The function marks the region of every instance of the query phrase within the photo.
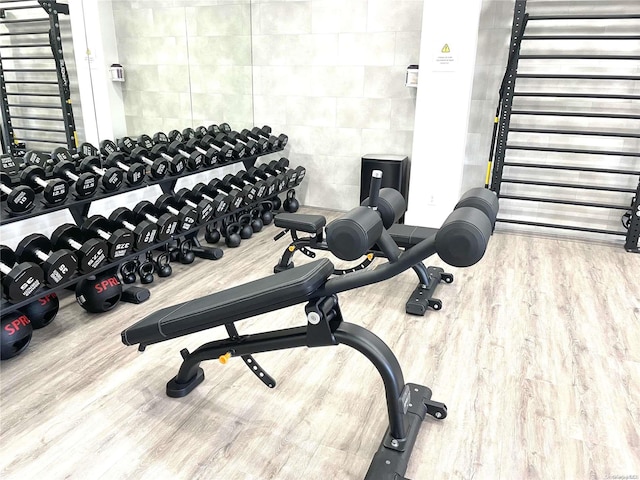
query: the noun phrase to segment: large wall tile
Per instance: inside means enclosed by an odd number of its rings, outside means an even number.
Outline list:
[[[337,101],[337,126],[342,127],[349,127],[379,129],[387,130],[390,128],[391,110],[391,99],[346,98],[339,98]]]
[[[254,121],[255,125],[262,125],[266,124],[270,125],[275,124],[287,124],[287,111],[286,107],[287,101],[287,97],[283,96],[261,95],[253,95],[254,113]]]
[[[292,151],[305,154],[322,155],[339,155],[344,156],[353,155],[360,156],[361,148],[361,134],[359,129],[348,128],[311,127],[305,126],[287,126],[286,131],[294,145],[292,145]]]
[[[397,32],[396,35],[395,60],[395,65],[402,66],[406,66],[414,64],[419,64],[421,35],[420,30],[415,32]]]
[[[397,66],[391,67],[365,67],[364,96],[376,98],[409,98],[415,95],[415,89],[405,87],[406,71],[406,67]]]
[[[416,101],[413,97],[409,99],[391,99],[391,123],[390,128],[394,130],[402,130],[413,131],[414,129]]]
[[[360,156],[368,154],[394,154],[411,156],[412,151],[413,135],[413,131],[405,131],[391,130],[384,132],[378,130],[364,129],[362,132],[362,148],[360,152]]]
[[[332,97],[308,97],[292,96],[287,98],[286,103],[286,123],[289,125],[300,125],[326,127],[331,127],[336,126],[336,99]]]
[[[204,65],[192,65],[189,70],[191,88],[192,92],[197,93],[244,95],[252,95],[252,78],[250,66],[240,66],[230,65],[226,66]]]
[[[367,27],[367,12],[368,2],[364,0],[314,0],[312,3],[312,33],[319,33],[365,32]]]
[[[247,36],[251,35],[251,26],[250,22],[251,8],[250,4],[230,4],[226,5],[218,5],[206,7],[202,6],[198,7],[188,7],[185,9],[186,13],[186,20],[189,36],[227,36],[240,35]]]
[[[251,66],[251,36],[221,36],[219,37],[189,37],[189,60],[191,65],[219,65]]]
[[[367,31],[371,32],[382,31],[421,31],[422,24],[423,0],[394,0],[391,5],[388,0],[369,0],[368,5]]]
[[[333,65],[338,54],[338,34],[303,34],[301,35],[254,35],[253,40],[253,65]]]
[[[338,63],[344,65],[376,65],[381,66],[394,65],[395,59],[396,36],[395,32],[383,32],[379,33],[343,33],[339,34],[338,52]]]
[[[253,27],[253,34],[288,34],[311,33],[311,18],[312,14],[311,1],[295,1],[277,1],[265,3],[257,3],[252,5]]]

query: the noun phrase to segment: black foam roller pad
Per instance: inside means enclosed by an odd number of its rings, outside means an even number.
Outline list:
[[[480,210],[470,207],[462,207],[455,210],[449,215],[436,235],[435,244],[437,253],[443,261],[452,266],[459,267],[467,267],[475,264],[483,257],[492,231],[492,225],[490,219]]]
[[[383,225],[387,229],[399,220],[406,211],[406,201],[400,192],[392,188],[384,188],[380,190],[377,208],[380,215],[383,221]],[[369,206],[369,196],[360,204],[363,206]]]
[[[478,187],[469,190],[462,195],[455,208],[457,209],[463,207],[473,207],[482,211],[488,217],[491,222],[492,226],[495,225],[496,219],[498,213],[499,205],[498,197],[491,191],[482,187]]]
[[[383,228],[383,224],[381,219],[377,212],[367,207],[360,206],[353,209],[341,217],[330,223],[326,228],[326,240],[330,251],[337,257],[341,259],[350,261],[355,260],[367,253],[377,241],[382,233]]]

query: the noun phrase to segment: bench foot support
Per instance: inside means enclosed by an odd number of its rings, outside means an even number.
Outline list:
[[[423,316],[429,307],[435,310],[439,310],[443,307],[441,300],[432,297],[436,289],[440,282],[452,283],[454,278],[452,274],[445,272],[441,267],[426,267],[421,262],[413,267],[421,282],[412,293],[406,304],[406,314]]]

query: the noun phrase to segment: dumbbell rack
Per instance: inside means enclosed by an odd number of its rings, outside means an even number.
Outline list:
[[[640,35],[623,32],[634,27],[621,22],[640,21],[640,11],[633,14],[528,14],[526,0],[516,0],[509,57],[505,74],[500,90],[500,100],[496,115],[486,183],[501,198],[501,210],[508,213],[496,219],[498,223],[524,225],[539,228],[561,229],[600,235],[625,237],[625,250],[640,254],[640,177],[636,188],[626,184],[640,174],[640,152],[617,148],[599,149],[584,146],[591,139],[600,139],[604,142],[618,142],[625,140],[631,148],[640,137],[639,131],[597,127],[574,128],[539,126],[540,119],[565,123],[581,119],[585,125],[597,121],[640,121],[638,109],[623,112],[615,111],[620,102],[639,102],[640,96],[631,94],[635,82],[640,82],[640,76],[634,73],[640,59],[639,54],[611,54],[611,46],[616,42],[628,49],[629,41],[640,41]],[[624,212],[626,231],[609,228],[594,228],[590,212],[604,212],[614,219],[616,210]],[[554,108],[520,106],[529,98],[535,98],[539,102],[554,100]],[[546,219],[544,205],[555,204],[558,214],[552,223]],[[553,41],[551,49],[562,48],[561,52],[540,50],[538,46],[545,41]],[[532,92],[516,88],[518,81],[533,82]],[[603,28],[601,24],[591,25],[589,21],[610,23],[607,30],[621,33],[595,33]],[[579,108],[557,105],[561,98],[568,102],[580,100]],[[596,72],[604,65],[607,69],[604,74],[586,73],[585,66]],[[618,65],[625,73],[611,74],[611,65]],[[596,201],[592,192],[608,195],[606,200]],[[541,69],[551,65],[560,71],[550,73]],[[552,32],[540,33],[540,25],[548,25]],[[568,139],[559,146],[555,143],[557,138]],[[534,159],[531,152],[540,152],[542,156]],[[638,158],[635,163],[621,161],[630,158]],[[579,46],[571,47],[571,42],[580,42]],[[564,86],[566,91],[558,91],[558,86]],[[607,103],[598,109],[598,102]]]
[[[81,225],[87,218],[92,201],[110,197],[155,185],[159,185],[163,193],[173,194],[178,179],[242,162],[246,170],[253,166],[258,158],[282,151],[284,149],[278,149],[262,154],[244,158],[222,164],[217,164],[199,169],[195,171],[189,171],[179,175],[158,180],[149,180],[137,186],[125,188],[112,192],[97,194],[93,197],[77,201],[71,200],[56,206],[47,208],[38,207],[29,213],[13,217],[2,218],[0,226],[26,219],[65,209],[69,210],[77,224]],[[42,288],[29,298],[21,302],[12,304],[3,300],[0,306],[3,314],[7,314],[51,293],[70,287],[83,279],[101,272],[113,269],[124,263],[135,259],[149,252],[163,247],[173,241],[184,238],[190,239],[197,243],[197,236],[201,229],[205,228],[209,225],[217,224],[246,210],[250,210],[288,190],[286,187],[281,191],[260,199],[236,211],[232,211],[199,224],[190,230],[177,233],[168,239],[157,243],[145,249],[134,252],[113,262],[107,263],[89,274],[77,275],[70,280],[53,288]]]
[[[0,55],[0,99],[2,111],[2,140],[4,151],[14,156],[22,155],[27,150],[25,142],[52,145],[65,145],[70,149],[77,148],[77,136],[71,101],[71,93],[68,73],[63,54],[59,17],[59,14],[69,15],[69,7],[54,0],[1,0],[0,5],[0,24],[7,28],[0,35],[8,38],[12,43],[0,45],[0,50],[8,49],[12,52],[8,55]],[[47,17],[33,17],[7,18],[7,12],[31,10],[42,8],[47,13]],[[57,99],[56,104],[48,103],[23,104],[19,101],[10,101],[9,97],[53,98]],[[58,91],[21,91],[25,85],[43,87],[56,86]],[[61,110],[62,117],[43,116],[39,113],[31,114],[32,109],[35,112]],[[25,136],[30,132],[44,132],[45,136],[54,135],[59,138],[39,138]],[[43,62],[52,61],[56,68],[43,68]],[[11,115],[11,108],[17,108],[21,110],[19,115]],[[7,90],[7,85],[15,85],[19,90]],[[12,62],[11,68],[5,68],[4,62]],[[14,125],[14,119],[20,120],[21,125]],[[50,25],[48,29],[41,25],[46,22]],[[5,77],[6,72],[10,74],[11,81]],[[64,140],[59,139],[60,134],[64,134]]]

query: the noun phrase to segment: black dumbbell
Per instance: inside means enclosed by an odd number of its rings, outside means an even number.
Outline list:
[[[247,172],[248,177],[254,179],[261,179],[264,181],[266,189],[265,196],[270,196],[281,190],[281,184],[284,178],[281,174],[274,176],[254,166],[249,168]]]
[[[146,142],[148,135],[142,135],[138,140],[138,145],[144,148],[149,149],[155,144],[162,143],[166,144],[169,143],[169,139],[167,135],[163,132],[159,131],[154,134],[152,138],[152,141],[150,145]]]
[[[204,157],[201,153],[196,150],[190,153],[184,150],[185,146],[181,142],[173,141],[167,147],[169,154],[174,155],[180,155],[184,158],[187,167],[190,171],[194,171],[198,169],[203,165],[204,161]]]
[[[219,126],[221,132],[227,134],[231,132],[232,130],[231,126],[229,124],[225,122],[226,123],[221,123]]]
[[[84,172],[94,172],[100,179],[100,185],[103,191],[108,192],[119,190],[122,185],[124,176],[124,172],[117,168],[111,167],[104,169],[100,160],[97,156],[87,156],[80,161],[80,170]]]
[[[186,150],[196,151],[203,155],[204,164],[208,166],[215,164],[218,159],[218,153],[219,151],[213,148],[210,148],[206,150],[201,147],[201,138],[192,138],[185,143]]]
[[[44,203],[47,205],[56,205],[61,203],[67,198],[69,191],[69,187],[64,179],[58,178],[46,179],[46,174],[43,168],[35,165],[30,165],[23,170],[20,175],[21,182],[25,183],[29,186],[33,188],[34,192],[38,193],[42,192]]]
[[[236,131],[232,131],[226,136],[231,142],[244,145],[248,156],[252,156],[256,155],[258,148],[257,143],[253,140],[248,138],[244,135]]]
[[[306,169],[303,167],[297,167],[293,169],[288,168],[289,160],[283,157],[280,160],[276,161],[275,160],[269,163],[266,171],[283,173],[286,180],[285,188],[291,188],[298,185],[302,180],[306,173]]]
[[[55,164],[53,168],[54,175],[66,178],[73,184],[73,195],[78,199],[84,199],[92,196],[97,192],[98,184],[97,175],[91,172],[85,172],[78,175],[76,172],[76,167],[71,154],[65,147],[60,147],[53,150],[51,154],[51,158]]]
[[[253,186],[256,192],[255,196],[253,200],[254,201],[263,197],[266,195],[266,185],[264,181],[260,179],[257,179],[248,175],[247,171],[243,170],[239,170],[234,176],[234,181],[236,185],[241,187],[245,185]]]
[[[124,178],[127,184],[131,186],[136,186],[140,184],[144,181],[146,171],[146,167],[143,163],[134,162],[129,164],[124,153],[117,150],[116,144],[110,140],[103,140],[100,144],[101,148],[100,152],[105,157],[103,163],[108,167],[113,167],[118,168],[124,172]]]
[[[231,147],[222,143],[218,144],[215,140],[215,138],[210,135],[204,135],[201,140],[196,138],[189,141],[190,142],[198,141],[201,148],[216,151],[215,155],[219,163],[229,162],[235,159],[234,152]],[[191,146],[194,143],[190,143]]]
[[[166,143],[173,142],[171,141],[176,141],[183,142],[184,138],[181,132],[175,129],[170,131],[169,132],[167,136],[168,138],[168,142],[164,142]],[[155,142],[158,143],[160,142]]]
[[[156,200],[155,205],[157,209],[163,212],[167,212],[176,216],[179,220],[178,229],[183,232],[191,229],[198,223],[198,212],[193,208],[187,205],[179,206],[177,201],[170,194],[163,194]]]
[[[284,148],[288,143],[288,136],[284,134],[281,134],[276,137],[280,148]],[[272,130],[270,126],[266,125],[264,125],[260,130],[266,134],[267,135],[272,136]]]
[[[240,189],[228,181],[224,182],[217,178],[213,178],[208,184],[209,189],[212,191],[218,191],[223,192],[229,195],[232,205],[237,208],[238,208],[250,202],[247,197],[249,192],[250,187],[245,187],[245,189]]]
[[[6,201],[8,212],[16,214],[25,213],[31,211],[35,205],[35,193],[33,189],[25,185],[12,186],[10,176],[3,172],[0,172],[0,185],[1,199]]]
[[[146,220],[154,224],[158,227],[157,239],[162,242],[170,238],[177,231],[179,220],[174,214],[159,212],[157,208],[149,201],[141,201],[132,210],[139,220]]]
[[[78,260],[74,253],[66,249],[57,250],[52,252],[52,247],[51,242],[46,236],[39,234],[31,234],[20,241],[16,249],[16,255],[21,262],[28,261],[38,264],[43,270],[45,283],[50,286],[57,286],[67,281],[77,272]]]
[[[227,133],[220,133],[214,138],[213,143],[218,146],[221,147],[225,145],[230,147],[232,151],[232,155],[234,159],[238,159],[247,156],[247,150],[244,144],[240,143],[232,142],[228,137]]]
[[[269,143],[268,139],[255,134],[247,129],[243,129],[240,133],[246,137],[251,139],[255,141],[257,145],[257,151],[260,153],[267,153],[273,149],[273,145]]]
[[[108,248],[106,244],[102,239],[92,238],[85,240],[82,230],[74,224],[62,224],[51,234],[51,241],[54,248],[59,249],[71,248],[78,259],[78,270],[84,274],[89,273],[100,267],[107,259]]]
[[[143,250],[151,246],[156,243],[157,233],[157,226],[149,221],[144,220],[140,222],[136,222],[136,215],[128,209],[124,207],[118,207],[110,215],[109,220],[115,229],[121,227],[126,229],[133,233],[134,237],[133,250],[138,251]]]
[[[0,170],[10,176],[18,175],[20,171],[28,166],[33,165],[39,166],[43,168],[47,168],[47,159],[46,155],[33,151],[28,151],[21,157],[13,157],[9,154],[4,154],[0,155]]]
[[[197,213],[198,222],[203,223],[209,221],[216,213],[215,205],[205,199],[198,199],[197,203],[191,200],[192,197],[187,194],[191,191],[183,187],[175,193],[174,198],[178,206],[185,206],[194,209]]]
[[[167,144],[157,143],[159,144],[154,145],[150,151],[153,158],[159,159],[163,159],[167,162],[169,169],[169,174],[173,176],[179,175],[185,172],[186,165],[182,155],[178,154],[173,156],[173,157],[167,154]],[[149,155],[148,151],[139,147],[133,150],[135,151],[131,154],[136,154],[140,155],[140,150],[145,157]]]
[[[258,127],[253,127],[255,128],[250,129],[254,139],[259,138],[265,139],[267,141],[271,151],[280,149],[282,146],[280,140],[269,132],[267,132],[262,129]]]
[[[211,204],[214,209],[214,216],[219,217],[231,209],[232,210],[239,208],[239,206],[231,205],[232,199],[226,194],[211,191],[208,186],[202,183],[197,183],[191,191],[185,188],[179,190],[176,194],[177,200],[186,202],[190,199],[201,202],[201,201],[205,201]]]
[[[81,226],[86,239],[98,237],[105,241],[108,249],[108,256],[110,260],[114,260],[124,257],[130,253],[134,244],[134,236],[132,232],[123,228],[117,228],[113,229],[110,222],[104,217],[100,215],[95,215],[86,219]]]
[[[201,139],[202,138],[206,135],[208,134],[208,132],[207,128],[202,125],[197,127],[194,130],[194,136]]]
[[[182,137],[182,140],[179,140],[175,139],[171,141],[179,141],[181,142],[185,140],[189,140],[193,138],[196,138],[196,133],[194,129],[189,127],[184,129],[183,129],[181,133]]]
[[[245,194],[245,202],[250,203],[256,200],[258,191],[258,189],[252,184],[244,181],[231,174],[228,174],[223,177],[222,181],[222,185],[226,186],[229,185],[239,189]]]
[[[17,261],[15,253],[8,247],[4,245],[0,245],[0,269],[2,280],[1,279],[3,293],[8,300],[13,303],[17,303],[28,298],[33,295],[44,282],[44,274],[41,268],[37,265],[31,262],[23,262],[16,265]]]
[[[122,151],[130,156],[131,158],[148,166],[150,171],[150,176],[155,179],[161,179],[165,177],[169,171],[169,166],[164,159],[160,158],[151,159],[148,151],[145,147],[139,146],[137,148],[131,137],[124,137],[119,140],[119,146]],[[142,137],[149,137],[144,134],[139,141],[146,143]],[[181,169],[178,173],[182,173]]]

